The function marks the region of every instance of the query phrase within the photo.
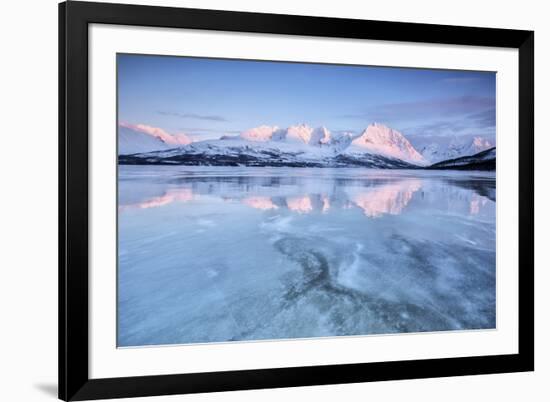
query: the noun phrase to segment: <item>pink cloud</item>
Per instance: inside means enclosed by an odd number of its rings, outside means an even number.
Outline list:
[[[119,126],[127,128],[156,137],[160,139],[164,142],[168,144],[177,145],[186,145],[192,142],[192,141],[188,136],[183,133],[171,134],[167,132],[161,128],[151,126],[144,124],[133,124],[125,122],[120,122]]]

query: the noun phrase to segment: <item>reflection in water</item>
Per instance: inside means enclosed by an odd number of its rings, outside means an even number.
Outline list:
[[[165,191],[163,195],[154,197],[146,199],[140,202],[133,204],[125,204],[119,205],[119,212],[123,212],[123,211],[128,209],[135,208],[145,209],[150,208],[161,207],[170,204],[174,202],[185,202],[189,201],[193,199],[193,193],[192,189],[188,188],[172,188]]]
[[[370,191],[361,192],[353,197],[354,203],[363,210],[366,216],[371,217],[377,217],[386,214],[399,215],[408,204],[412,198],[413,194],[421,188],[421,182],[418,180],[409,180],[405,181],[398,181],[394,183],[382,185]]]
[[[314,192],[298,195],[284,195],[290,193],[301,193],[302,183],[298,180],[292,180],[282,186],[268,187],[275,196],[261,195],[249,195],[258,192],[265,192],[265,180],[260,180],[257,184],[253,178],[250,183],[243,183],[243,177],[231,178],[208,177],[199,181],[192,179],[187,188],[178,178],[177,183],[182,187],[172,187],[171,182],[166,183],[166,188],[161,195],[149,197],[141,201],[128,204],[120,203],[119,212],[134,208],[142,209],[165,206],[175,202],[187,202],[205,195],[227,200],[240,202],[249,207],[264,211],[283,209],[301,214],[306,214],[320,211],[326,214],[332,208],[340,208],[347,209],[355,207],[360,208],[367,217],[376,218],[385,214],[398,215],[406,208],[415,193],[422,189],[423,181],[417,178],[413,179],[377,180],[361,182],[346,180],[337,180],[330,186],[326,186],[325,192]],[[493,194],[494,201],[494,190],[477,181],[471,182],[471,187],[466,183],[448,180],[444,183],[456,184],[460,188],[470,188],[478,191],[469,193],[469,204],[470,214],[478,214],[481,208],[491,200],[489,194]]]
[[[303,196],[297,197],[288,197],[286,200],[286,204],[289,210],[300,213],[308,213],[313,211],[313,208],[311,198],[307,195]]]
[[[489,202],[488,198],[481,196],[476,193],[472,195],[472,198],[470,202],[470,214],[474,215],[479,214],[480,210]]]
[[[121,346],[309,337],[491,328],[495,327],[495,174],[463,172],[374,171],[363,169],[211,168],[121,166],[119,180],[119,342]]]
[[[305,214],[320,210],[322,212],[329,212],[331,207],[348,209],[354,206],[363,210],[365,215],[369,217],[377,217],[385,214],[398,215],[407,205],[411,201],[413,194],[422,187],[422,181],[415,179],[410,180],[396,180],[390,183],[380,182],[371,183],[368,187],[346,186],[349,182],[342,181],[332,188],[333,193],[313,193],[296,196],[279,196],[275,197],[263,196],[246,196],[255,191],[256,187],[247,185],[242,191],[243,197],[239,200],[245,205],[262,211],[282,208],[296,213]],[[208,186],[169,188],[162,195],[152,197],[136,203],[119,205],[119,212],[134,208],[149,208],[165,206],[174,202],[187,202],[199,197],[201,193],[235,201],[240,199],[224,195],[224,184],[228,184],[226,179],[219,181],[215,178],[207,178]],[[480,203],[480,197],[476,195],[477,199],[472,199],[472,203]],[[299,190],[299,183],[295,181],[294,186]],[[344,191],[333,191],[340,187],[344,188]],[[471,209],[475,208],[472,204]]]
[[[445,179],[446,183],[450,185],[460,187],[469,190],[473,191],[480,196],[485,197],[492,201],[496,201],[496,185],[495,181],[493,176],[493,178],[487,179],[483,178],[475,180],[466,180],[458,178]]]
[[[242,200],[242,202],[246,205],[250,206],[250,207],[262,210],[277,209],[279,208],[271,199],[270,197],[264,197],[260,196],[254,197],[255,196],[251,197],[247,197]]]

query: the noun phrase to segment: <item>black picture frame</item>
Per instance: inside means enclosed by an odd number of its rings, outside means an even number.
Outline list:
[[[82,400],[283,387],[497,373],[534,371],[534,32],[517,30],[390,22],[178,8],[69,1],[59,5],[59,398],[65,400]],[[88,25],[93,23],[156,27],[185,28],[222,31],[295,35],[513,48],[519,51],[519,257],[518,264],[519,286],[519,342],[517,354],[302,367],[97,379],[89,379],[88,320],[88,263],[89,259],[88,224]]]

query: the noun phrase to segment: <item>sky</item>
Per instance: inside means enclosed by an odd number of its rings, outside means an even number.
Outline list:
[[[298,63],[119,54],[117,58],[118,78],[118,112],[119,123],[147,125],[160,128],[171,134],[185,133],[195,141],[217,138],[223,135],[235,135],[247,129],[263,125],[285,127],[305,123],[312,127],[326,126],[332,132],[360,132],[374,121],[398,130],[408,137],[459,136],[481,136],[491,139],[495,137],[496,73],[483,72]]]

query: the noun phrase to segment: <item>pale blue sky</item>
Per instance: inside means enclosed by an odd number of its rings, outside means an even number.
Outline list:
[[[264,124],[282,127],[303,123],[314,127],[324,125],[332,131],[359,131],[375,121],[399,130],[407,136],[428,135],[477,135],[495,137],[495,98],[496,74],[491,72],[477,72],[293,63],[136,55],[118,55],[118,73],[119,121],[134,124],[145,124],[161,128],[171,133],[183,132],[197,139],[215,138]]]

